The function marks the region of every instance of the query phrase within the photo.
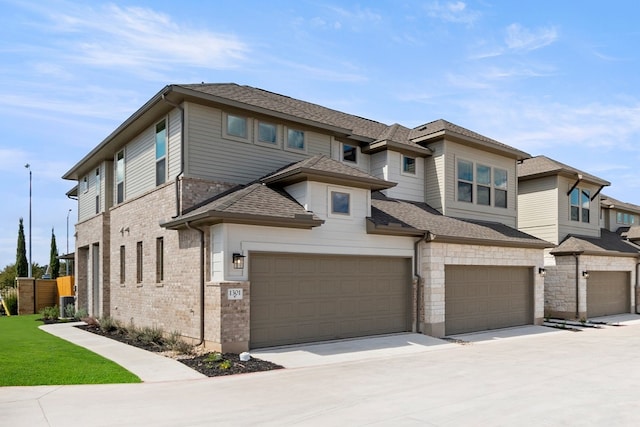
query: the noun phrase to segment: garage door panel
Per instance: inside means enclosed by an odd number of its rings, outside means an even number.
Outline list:
[[[411,263],[409,259],[373,257],[278,254],[250,253],[251,311],[251,347],[278,345],[405,331],[409,329],[410,315],[409,294],[411,283]],[[292,274],[283,274],[279,269],[294,270]],[[297,260],[302,261],[294,268]]]
[[[626,313],[630,312],[631,296],[630,273],[625,271],[590,271],[587,283],[587,316],[594,317]]]
[[[474,266],[445,266],[445,333],[449,335],[454,334],[521,325],[532,323],[533,319],[533,289],[531,269],[526,267]]]

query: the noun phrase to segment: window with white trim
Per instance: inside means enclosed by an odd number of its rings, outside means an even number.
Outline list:
[[[116,204],[121,204],[124,200],[124,191],[125,169],[125,153],[123,149],[116,154],[115,169],[116,194]]]
[[[402,173],[411,175],[415,175],[416,173],[416,158],[403,155],[402,156]]]
[[[479,163],[475,163],[471,161],[459,159],[457,162],[457,200],[461,202],[475,203],[479,205],[503,208],[507,208],[508,192],[508,174],[507,170]]]
[[[97,215],[100,211],[100,199],[101,189],[100,168],[96,168],[95,173],[95,212]]]
[[[286,149],[296,151],[306,151],[306,146],[305,135],[304,131],[299,130],[290,128],[288,128],[286,134]]]
[[[578,222],[589,223],[590,221],[590,191],[585,189],[574,188],[569,195],[570,203],[570,220]]]
[[[260,144],[265,145],[278,146],[278,126],[272,123],[260,121],[257,121],[256,128],[256,142]]]
[[[163,120],[156,125],[155,134],[155,147],[156,169],[156,186],[166,183],[166,162],[167,140],[166,121]]]
[[[248,139],[248,118],[243,116],[236,115],[230,114],[226,114],[225,127],[225,132],[227,136],[229,136],[244,139]]]
[[[331,191],[331,214],[350,215],[350,194],[348,193],[336,191]]]
[[[345,162],[357,163],[357,156],[358,146],[344,143],[342,145],[342,160]]]
[[[617,212],[616,217],[616,221],[618,224],[629,225],[634,225],[635,223],[635,215],[627,213],[619,212]]]

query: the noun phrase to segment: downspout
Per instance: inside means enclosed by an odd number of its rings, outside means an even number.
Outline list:
[[[421,242],[425,241],[425,242],[429,239],[430,233],[426,232],[423,237],[417,240],[414,244],[414,273],[417,279],[416,288],[416,319],[416,333],[421,333],[420,322],[420,297],[421,299],[420,287],[422,280],[422,278],[419,272],[418,250],[418,246]]]
[[[204,259],[204,252],[205,234],[203,230],[199,228],[195,227],[191,227],[188,221],[184,223],[188,229],[198,231],[200,234],[200,263],[199,267],[200,271],[200,340],[195,346],[199,346],[204,343],[205,321],[205,282]]]
[[[181,116],[180,148],[181,152],[180,170],[175,179],[175,186],[176,208],[176,214],[174,218],[179,216],[181,213],[181,206],[180,199],[181,193],[179,183],[179,178],[183,175],[184,171],[184,157],[185,149],[184,145],[185,117],[184,107],[171,101],[166,98],[165,94],[162,94],[161,99],[170,105],[180,110]]]
[[[636,314],[640,314],[640,310],[637,308],[639,307],[638,296],[640,288],[640,281],[638,276],[640,272],[640,258],[637,262],[636,266],[636,270],[635,291],[635,308],[636,306],[635,312]]]
[[[579,269],[579,254],[575,253],[571,254],[574,256],[575,260],[575,296],[576,300],[575,309],[575,320],[579,319],[579,282],[580,278]]]

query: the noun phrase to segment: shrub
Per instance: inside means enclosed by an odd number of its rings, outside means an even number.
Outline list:
[[[43,320],[46,321],[54,320],[58,319],[60,312],[58,306],[56,305],[57,306],[50,307],[46,307],[40,310],[39,314],[41,315]]]
[[[6,304],[9,311],[9,314],[13,315],[17,315],[18,313],[18,298],[17,293],[14,289],[13,291],[8,291],[3,298],[5,303]]]
[[[193,354],[194,349],[192,348],[194,346],[182,339],[181,335],[178,331],[174,331],[165,340],[166,344],[169,349],[178,353],[188,355]]]
[[[138,340],[142,343],[146,345],[150,345],[154,344],[162,346],[163,342],[163,333],[162,329],[154,326],[155,327],[145,327],[141,328],[138,336]]]
[[[75,307],[75,305],[71,303],[68,303],[64,308],[64,317],[69,318],[75,318],[76,314]]]
[[[122,328],[122,327],[119,321],[108,316],[102,318],[100,318],[98,323],[99,323],[101,329],[106,332],[113,332],[117,331]]]
[[[85,320],[86,319],[89,317],[88,314],[87,310],[83,308],[79,309],[78,309],[75,314],[75,319],[81,320]]]

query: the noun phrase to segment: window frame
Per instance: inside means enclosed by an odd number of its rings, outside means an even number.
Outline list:
[[[402,154],[401,157],[401,175],[416,176],[417,174],[417,158],[415,157],[409,156]],[[413,171],[407,169],[408,163],[409,160],[413,161]]]
[[[115,154],[114,171],[114,178],[115,184],[114,188],[115,194],[115,205],[123,203],[125,199],[125,195],[126,163],[126,153],[124,148]],[[120,168],[119,161],[122,160],[121,166],[122,170],[122,178],[120,181],[118,174]],[[121,160],[118,156],[122,155]]]
[[[256,119],[254,122],[254,143],[257,145],[272,148],[281,148],[281,126],[276,123],[270,122],[269,121]],[[272,126],[275,131],[275,141],[273,142],[266,141],[260,140],[261,133],[260,130],[261,125],[265,125]]]
[[[344,189],[332,188],[328,187],[328,216],[341,218],[350,217],[352,214],[352,193]],[[336,209],[338,201],[334,196],[346,196],[346,211]]]
[[[155,128],[155,181],[156,187],[165,184],[167,181],[167,170],[168,128],[167,120],[164,119],[156,123]],[[159,156],[159,143],[162,147],[162,154]],[[161,125],[162,129],[158,130]]]
[[[119,279],[119,283],[124,286],[126,279],[126,249],[125,245],[121,245],[120,248],[120,269],[119,273],[120,275]]]
[[[307,143],[306,132],[298,128],[290,127],[285,127],[284,136],[284,150],[291,152],[303,153],[307,153],[307,148],[308,144]],[[290,133],[297,132],[302,134],[302,141],[303,147],[299,148],[290,146],[290,138],[291,140]]]
[[[164,282],[164,271],[165,273],[164,264],[165,257],[164,254],[164,240],[162,236],[156,238],[156,283],[160,284]]]
[[[100,167],[98,167],[95,171],[95,214],[99,214],[101,210],[100,208],[101,202],[100,198],[101,196],[101,174]]]
[[[136,284],[142,284],[143,280],[143,260],[144,262],[143,255],[143,242],[139,240],[136,244]]]
[[[462,158],[457,158],[455,164],[456,168],[455,173],[456,184],[455,191],[455,201],[461,203],[470,203],[480,207],[481,206],[492,208],[507,209],[509,205],[508,201],[509,189],[509,173],[508,169]],[[461,193],[460,191],[461,185],[470,186],[470,200],[465,200],[460,198]],[[467,177],[461,176],[461,164],[465,164],[470,166],[469,171],[471,175],[471,181]],[[481,203],[480,189],[488,189],[489,200],[488,203]],[[484,172],[488,169],[488,179],[481,182],[479,178],[482,174],[479,168],[486,168]],[[504,205],[497,202],[504,200]],[[504,176],[504,180],[497,181]]]
[[[251,130],[251,118],[248,116],[235,113],[223,112],[223,119],[222,123],[223,127],[223,136],[224,138],[241,142],[250,143],[252,139]],[[245,124],[245,136],[241,136],[235,135],[229,132],[229,122],[230,118],[234,118],[243,119]]]
[[[359,149],[358,145],[346,143],[341,143],[341,161],[345,163],[356,165],[359,163]],[[346,158],[347,152],[347,147],[351,148],[350,152],[353,154],[353,160]]]
[[[591,200],[590,198],[591,190],[580,187],[574,187],[568,195],[569,209],[569,222],[577,222],[587,224],[591,224]],[[575,195],[578,200],[573,200]],[[587,207],[585,208],[585,203],[587,203]],[[574,220],[574,211],[576,215]],[[587,218],[585,219],[585,212]]]
[[[475,204],[474,201],[474,187],[475,181],[474,166],[474,162],[462,159],[457,159],[456,164],[456,201],[459,202]],[[461,163],[469,164],[471,173],[471,180],[464,178],[460,176],[461,172],[461,168],[460,167]],[[460,188],[461,183],[466,186],[470,186],[470,200],[461,199],[461,195]]]

